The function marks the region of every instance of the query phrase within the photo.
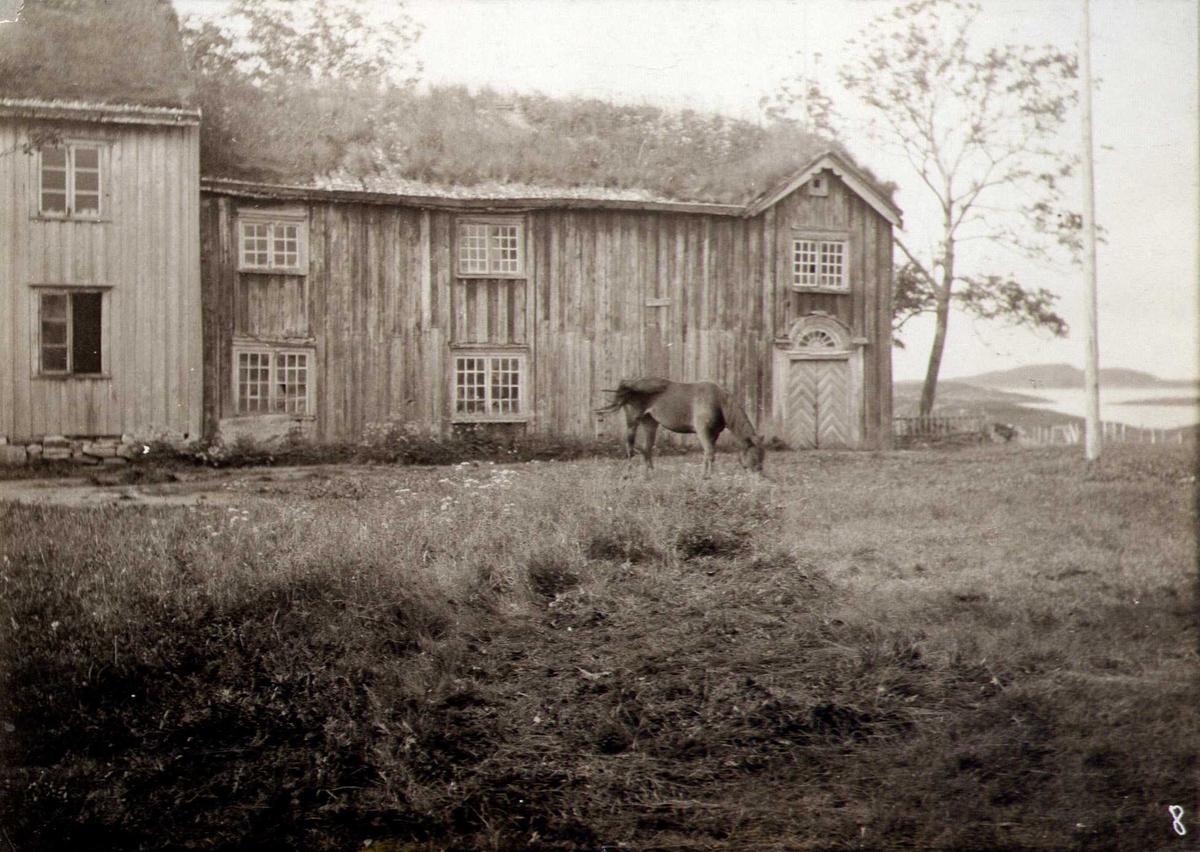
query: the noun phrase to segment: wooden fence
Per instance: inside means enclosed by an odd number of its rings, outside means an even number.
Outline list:
[[[898,439],[915,441],[934,440],[959,435],[984,434],[990,432],[990,425],[986,416],[979,414],[972,415],[937,415],[909,417],[894,417],[893,422],[893,434]]]
[[[1109,422],[1101,422],[1101,442],[1116,443],[1181,444],[1185,442],[1185,430],[1174,430],[1134,427],[1123,423]],[[1084,424],[1074,423],[1027,427],[1021,431],[1019,440],[1023,443],[1036,444],[1077,444],[1083,441],[1085,434]]]
[[[1082,444],[1085,434],[1085,425],[1079,422],[1014,428],[992,422],[984,414],[964,414],[903,417],[894,417],[893,432],[898,445],[986,436],[998,440],[1015,440],[1024,445]],[[1182,444],[1188,441],[1190,433],[1185,429],[1160,429],[1136,427],[1116,422],[1102,422],[1101,441],[1109,443]]]

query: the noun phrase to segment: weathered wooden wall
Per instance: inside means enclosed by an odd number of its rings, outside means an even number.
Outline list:
[[[202,256],[205,321],[205,430],[214,432],[220,419],[234,415],[232,356],[234,341],[252,341],[313,347],[315,351],[316,433],[321,440],[344,440],[361,435],[367,424],[403,420],[439,425],[440,402],[429,378],[443,372],[444,329],[450,318],[441,309],[430,276],[445,259],[431,251],[429,218],[410,208],[370,205],[312,204],[309,219],[308,272],[303,276],[237,272],[236,211],[256,205],[222,196],[206,195],[202,203]]]
[[[0,118],[0,434],[17,441],[49,435],[199,434],[202,390],[199,260],[199,134],[197,126],[76,123],[38,124],[26,119]],[[66,137],[106,141],[111,147],[106,181],[105,214],[101,221],[38,219],[37,157],[21,150],[31,128],[57,126]],[[37,376],[34,370],[37,312],[34,284],[103,287],[107,292],[102,317],[102,377]]]
[[[453,358],[458,347],[511,348],[528,358],[529,429],[582,436],[618,433],[617,417],[602,422],[593,412],[622,377],[655,374],[681,380],[711,379],[733,389],[761,431],[772,433],[773,349],[794,318],[817,309],[838,317],[867,342],[866,403],[860,415],[867,442],[880,443],[890,424],[890,224],[834,178],[828,198],[790,197],[756,217],[653,210],[552,208],[512,211],[524,222],[525,278],[456,278],[453,248],[458,210],[313,198],[308,201],[310,237],[308,276],[296,277],[239,274],[236,270],[237,209],[269,202],[206,191],[202,213],[206,336],[206,425],[212,428],[233,414],[232,347],[234,339],[310,345],[316,352],[316,438],[328,441],[354,439],[372,423],[402,421],[443,432],[452,424]],[[793,293],[790,267],[791,231],[797,223],[849,232],[850,294]]]
[[[801,189],[784,199],[775,208],[776,243],[781,247],[776,256],[776,275],[782,285],[775,290],[782,334],[796,319],[820,310],[836,318],[849,327],[853,336],[866,340],[863,364],[863,405],[859,415],[865,445],[881,446],[890,440],[892,416],[891,398],[892,226],[836,176],[829,177],[828,197],[810,196]],[[797,292],[788,286],[792,276],[790,250],[793,235],[808,229],[845,232],[849,235],[850,290],[849,294]]]
[[[764,240],[765,220],[657,212],[565,211],[533,214],[536,367],[539,428],[581,435],[616,430],[615,420],[601,427],[591,410],[606,400],[603,389],[615,387],[620,378],[652,373],[684,381],[706,378],[736,389],[753,420],[769,407],[769,351],[772,341],[769,303],[762,295],[770,280],[770,263],[759,249]]]

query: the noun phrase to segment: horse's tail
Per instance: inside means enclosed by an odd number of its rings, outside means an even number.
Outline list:
[[[602,393],[611,393],[615,395],[613,401],[607,405],[601,407],[594,410],[597,413],[607,413],[619,410],[623,407],[628,399],[628,392],[626,388],[622,387],[615,389],[602,389]]]
[[[657,378],[639,378],[620,381],[616,389],[602,389],[606,393],[614,393],[614,399],[610,404],[594,410],[598,413],[605,413],[621,409],[631,402],[645,401],[666,390],[670,384],[668,380]]]

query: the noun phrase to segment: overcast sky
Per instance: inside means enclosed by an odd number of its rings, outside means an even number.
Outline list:
[[[428,81],[555,95],[582,94],[620,101],[718,111],[757,121],[759,99],[802,70],[835,89],[834,71],[852,39],[869,19],[894,5],[880,0],[407,0],[408,13],[425,27],[417,47]],[[1100,364],[1146,370],[1168,378],[1200,377],[1200,136],[1197,4],[1192,0],[1092,0],[1093,72],[1101,80],[1095,95],[1096,200],[1098,221],[1109,231],[1108,244],[1099,248]],[[1018,272],[1026,282],[1060,293],[1059,310],[1073,326],[1066,341],[953,315],[942,376],[948,378],[1031,363],[1066,362],[1083,367],[1083,274],[1076,269],[1032,267],[1015,257],[997,256],[997,273]],[[1083,0],[985,0],[983,39],[1078,47]],[[852,129],[845,140],[858,160],[901,187],[896,199],[905,212],[906,238],[927,245],[921,190],[905,162],[871,147]],[[898,380],[923,376],[932,323],[905,327],[908,349],[895,351],[894,371]],[[180,12],[219,16],[228,0],[173,0]],[[855,120],[853,105],[839,98],[835,106]],[[1063,144],[1079,145],[1079,131],[1072,125]],[[378,0],[381,15],[395,3]]]

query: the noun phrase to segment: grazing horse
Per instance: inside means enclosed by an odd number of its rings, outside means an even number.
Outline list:
[[[653,468],[653,451],[657,430],[660,425],[673,432],[697,434],[704,450],[704,477],[710,476],[715,456],[715,442],[724,428],[729,428],[739,441],[741,462],[744,468],[761,473],[764,459],[763,441],[741,408],[723,388],[711,382],[679,383],[659,378],[641,378],[620,381],[617,389],[604,391],[615,394],[614,401],[596,412],[624,410],[627,425],[625,440],[628,458],[632,461],[636,451],[635,440],[639,426],[643,427],[645,434],[644,456],[648,470]]]

